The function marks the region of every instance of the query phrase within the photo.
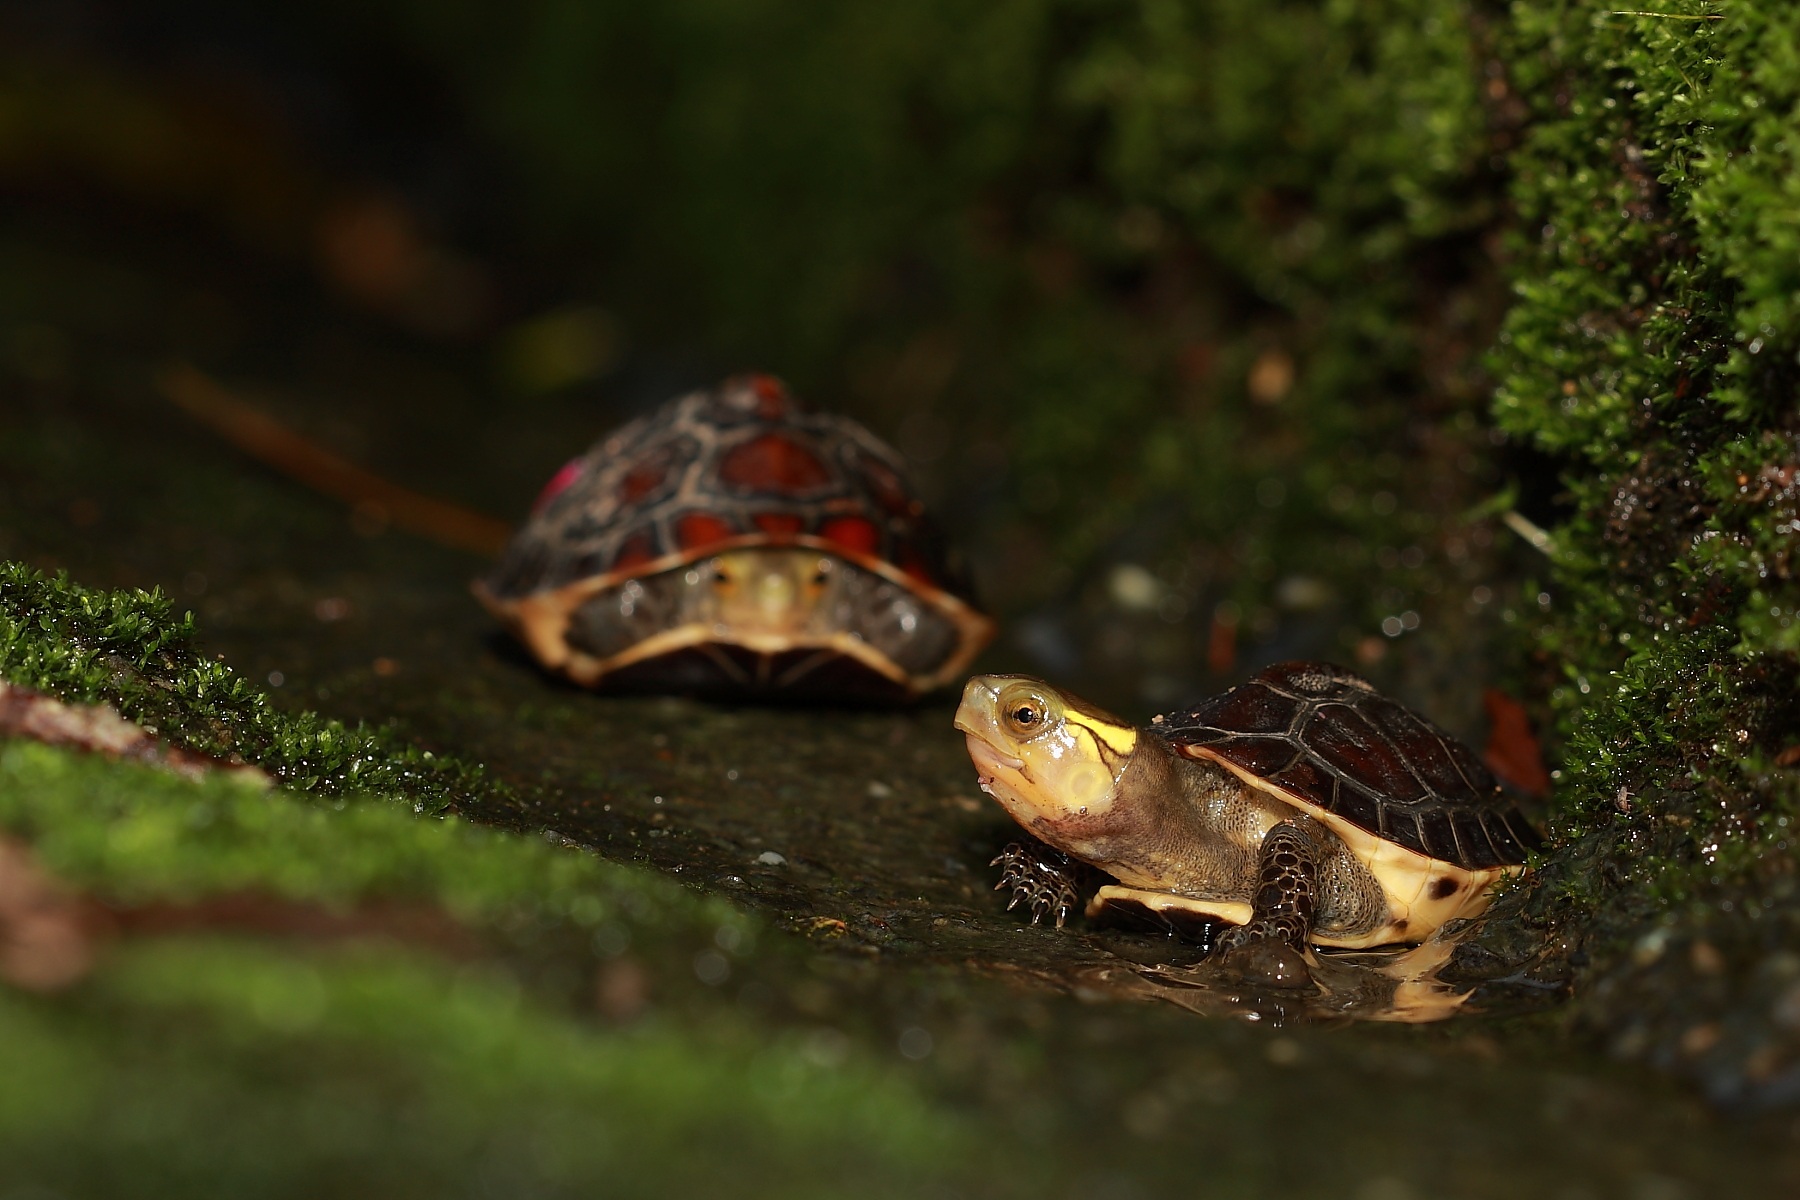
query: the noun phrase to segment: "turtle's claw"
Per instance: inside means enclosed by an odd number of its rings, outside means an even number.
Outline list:
[[[1031,910],[1031,924],[1037,926],[1053,913],[1056,928],[1062,928],[1078,895],[1074,880],[1067,869],[1065,857],[1045,846],[1013,843],[989,864],[1002,867],[1002,874],[995,890],[1011,889],[1013,894],[1006,911],[1011,911],[1023,901]]]

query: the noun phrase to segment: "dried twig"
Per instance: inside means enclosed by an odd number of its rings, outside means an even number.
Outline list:
[[[340,500],[379,525],[386,524],[455,548],[493,556],[504,547],[512,531],[504,522],[442,500],[411,491],[358,466],[292,430],[236,396],[207,375],[185,363],[174,363],[159,374],[157,386],[170,400],[248,454],[317,491]]]
[[[1534,548],[1548,556],[1554,557],[1555,547],[1552,535],[1531,521],[1516,510],[1510,510],[1501,515],[1501,520],[1505,525]]]

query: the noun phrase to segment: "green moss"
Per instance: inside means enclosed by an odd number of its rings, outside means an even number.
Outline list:
[[[297,954],[227,942],[174,940],[115,950],[96,977],[59,1003],[0,994],[0,1135],[10,1181],[79,1194],[310,1195],[667,1195],[692,1189],[769,1196],[909,1195],[949,1174],[968,1150],[948,1124],[902,1084],[860,1059],[823,1063],[800,1036],[765,1037],[726,1014],[701,1033],[655,1026],[622,1032],[580,1023],[525,996],[505,976],[462,971],[381,948]]]
[[[1516,162],[1518,302],[1508,316],[1497,362],[1504,375],[1494,411],[1504,429],[1564,458],[1572,514],[1556,535],[1555,604],[1539,638],[1563,673],[1549,693],[1565,740],[1557,822],[1564,839],[1560,896],[1596,925],[1593,1018],[1602,1025],[1640,1030],[1632,1049],[1699,1072],[1725,1098],[1758,1094],[1795,1050],[1778,1036],[1756,980],[1766,934],[1794,906],[1794,774],[1771,765],[1800,735],[1794,611],[1800,600],[1792,553],[1799,447],[1792,400],[1800,326],[1794,279],[1794,167],[1800,75],[1792,69],[1800,18],[1789,11],[1686,3],[1663,6],[1672,14],[1725,18],[1690,20],[1599,13],[1579,4],[1515,5],[1508,37],[1512,87],[1533,118]],[[1690,1029],[1728,1016],[1760,1031],[1761,1076],[1747,1064],[1750,1041],[1712,1055]],[[1688,956],[1691,974],[1717,976],[1705,986],[1664,971],[1635,995],[1617,983],[1661,957],[1663,944],[1713,946]],[[1664,941],[1644,943],[1646,922],[1655,923]]]
[[[1781,208],[1784,169],[1752,150],[1782,141],[1752,104],[1764,53],[1794,31],[1788,18],[1745,14],[1723,22],[1624,17],[1591,20],[1587,10],[1564,6],[1519,11],[1515,87],[1545,103],[1521,157],[1517,191],[1526,226],[1542,232],[1521,245],[1521,297],[1502,334],[1505,377],[1495,411],[1507,429],[1582,462],[1567,474],[1576,513],[1558,534],[1558,615],[1543,631],[1569,675],[1553,694],[1572,737],[1565,813],[1585,832],[1646,769],[1702,777],[1779,746],[1793,714],[1775,699],[1791,638],[1781,620],[1796,597],[1791,567],[1791,470],[1796,452],[1785,403],[1797,328],[1777,324],[1779,280],[1744,286],[1752,220],[1717,216],[1722,178],[1751,207]],[[1793,97],[1767,100],[1792,120]],[[1779,258],[1772,241],[1757,253]]]
[[[1474,32],[1461,5],[1425,1],[1375,4],[1137,4],[1117,7],[1060,69],[1067,111],[1096,130],[1098,185],[1056,194],[1040,236],[1076,252],[1082,287],[1028,324],[1018,356],[1018,383],[1035,399],[1015,426],[1020,479],[1080,481],[1047,516],[1064,532],[1063,554],[1080,563],[1156,512],[1177,515],[1158,533],[1179,545],[1186,535],[1220,547],[1198,568],[1233,579],[1234,598],[1246,609],[1267,608],[1274,580],[1292,572],[1324,573],[1347,592],[1376,601],[1351,613],[1361,633],[1369,616],[1407,606],[1399,595],[1374,598],[1372,550],[1418,541],[1435,548],[1455,520],[1429,492],[1447,481],[1403,455],[1425,422],[1452,443],[1474,431],[1455,414],[1474,411],[1480,394],[1450,372],[1433,376],[1425,347],[1475,317],[1481,267],[1476,237],[1494,211],[1482,189],[1486,151]],[[1141,271],[1164,295],[1160,304],[1105,284],[1110,273]],[[1258,362],[1291,365],[1291,385],[1257,389]],[[1097,480],[1095,446],[1119,446],[1122,470]]]
[[[387,805],[323,804],[219,775],[197,782],[149,769],[23,742],[0,743],[0,828],[26,839],[52,873],[114,904],[131,905],[160,901],[191,903],[215,896],[249,893],[346,909],[374,901],[405,900],[441,907],[463,922],[508,927],[564,925],[586,931],[605,925],[681,934],[704,945],[725,925],[738,932],[733,944],[748,943],[754,923],[728,906],[646,872],[605,861],[590,853],[472,824],[455,817],[423,818]]]
[[[343,724],[308,712],[284,713],[229,666],[197,652],[193,614],[176,615],[168,599],[156,590],[95,591],[59,575],[52,578],[21,563],[0,562],[0,677],[75,703],[105,702],[174,743],[210,755],[255,764],[288,787],[335,796],[361,794],[408,801],[419,811],[441,811],[476,788],[503,795],[506,787],[485,779],[479,768],[412,747],[388,731]]]

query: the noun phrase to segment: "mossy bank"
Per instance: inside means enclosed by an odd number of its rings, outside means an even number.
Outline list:
[[[1795,543],[1800,486],[1800,428],[1794,396],[1800,336],[1795,189],[1800,17],[1781,8],[1680,3],[1657,15],[1606,14],[1575,4],[1515,6],[1506,36],[1509,94],[1527,110],[1524,139],[1512,162],[1514,300],[1492,361],[1501,379],[1494,412],[1501,429],[1558,457],[1567,515],[1553,530],[1537,644],[1562,740],[1555,829],[1564,846],[1547,869],[1539,908],[1589,932],[1576,998],[1582,1021],[1615,1048],[1697,1077],[1717,1100],[1786,1104],[1800,1098],[1800,958],[1795,955],[1800,899],[1795,887],[1800,709]]]

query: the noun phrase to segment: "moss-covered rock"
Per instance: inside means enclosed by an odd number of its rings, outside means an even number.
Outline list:
[[[77,703],[106,703],[155,734],[191,751],[261,767],[286,786],[336,797],[354,793],[407,800],[419,811],[441,811],[474,786],[504,793],[502,785],[483,783],[480,768],[422,751],[385,731],[274,709],[264,691],[248,683],[229,666],[196,650],[193,613],[177,616],[169,599],[158,591],[89,589],[61,575],[50,577],[22,563],[0,562],[0,678]]]
[[[1790,954],[1800,779],[1792,769],[1800,722],[1794,615],[1800,596],[1793,560],[1800,453],[1793,395],[1800,324],[1794,272],[1797,17],[1787,11],[1682,2],[1659,14],[1606,14],[1578,4],[1516,5],[1506,37],[1510,87],[1531,114],[1514,166],[1517,299],[1501,336],[1496,417],[1505,430],[1561,457],[1570,515],[1554,533],[1551,605],[1540,636],[1554,675],[1548,694],[1564,735],[1556,830],[1565,847],[1550,864],[1545,902],[1566,904],[1565,921],[1591,925],[1579,1012],[1617,1047],[1700,1077],[1717,1099],[1775,1102],[1800,1097],[1800,1038],[1792,1011],[1800,995]]]

